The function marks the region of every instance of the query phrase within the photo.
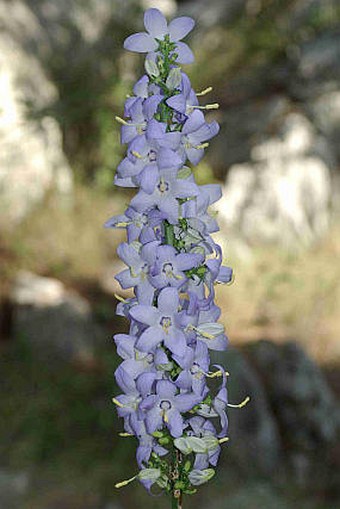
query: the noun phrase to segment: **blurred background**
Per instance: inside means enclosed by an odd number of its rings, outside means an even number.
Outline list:
[[[112,276],[122,268],[114,252],[124,233],[105,230],[102,225],[112,215],[123,212],[132,194],[112,185],[114,171],[124,153],[114,115],[122,115],[124,98],[143,71],[141,57],[122,51],[123,38],[142,28],[142,10],[153,5],[168,15],[193,15],[198,25],[190,40],[197,62],[186,69],[197,91],[213,85],[214,91],[203,100],[221,104],[221,109],[210,116],[221,123],[221,131],[195,172],[199,183],[220,182],[225,195],[216,207],[222,231],[216,237],[223,246],[226,263],[235,269],[235,284],[219,288],[217,297],[232,347],[217,357],[230,371],[230,401],[237,402],[250,394],[252,402],[243,410],[230,410],[230,442],[224,450],[217,477],[183,506],[216,509],[340,509],[340,444],[339,440],[340,340],[340,0],[59,0],[0,0],[0,366],[0,509],[120,509],[169,507],[165,498],[150,498],[138,484],[117,492],[113,484],[136,473],[134,440],[117,437],[122,428],[110,399],[117,392],[112,375],[118,362],[111,334],[126,330],[127,324],[115,315],[114,291],[122,294]]]

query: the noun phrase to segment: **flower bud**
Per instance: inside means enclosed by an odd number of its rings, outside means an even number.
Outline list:
[[[148,58],[145,61],[145,69],[148,75],[153,77],[157,77],[161,74],[160,73],[159,69],[156,63],[152,60]]]
[[[209,481],[215,474],[215,473],[214,469],[208,468],[209,469],[199,470],[192,470],[189,474],[188,476],[190,481],[192,485],[197,486],[205,483]]]
[[[145,468],[147,469],[143,469],[139,472],[138,477],[141,480],[150,480],[155,481],[161,476],[161,472],[160,469],[152,468]]]
[[[175,67],[170,70],[170,71],[166,81],[166,85],[169,90],[173,90],[177,89],[180,85],[182,80],[181,71],[179,67]]]

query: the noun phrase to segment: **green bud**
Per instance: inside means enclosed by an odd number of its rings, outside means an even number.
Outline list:
[[[181,71],[179,67],[175,67],[170,70],[170,71],[166,81],[166,85],[169,90],[173,90],[179,87],[181,83],[182,76],[181,75]]]
[[[160,469],[150,468],[146,468],[148,469],[144,469],[139,472],[138,477],[141,480],[151,480],[156,481],[161,476],[161,472]]]
[[[148,75],[153,77],[157,77],[160,75],[160,71],[156,63],[152,60],[147,58],[145,61],[145,69]]]
[[[164,433],[161,431],[156,431],[152,433],[152,437],[153,435],[155,438],[159,438],[163,437]]]
[[[189,460],[185,462],[184,467],[183,467],[185,472],[189,472],[191,467],[191,463]]]
[[[158,441],[160,445],[165,445],[169,444],[170,441],[168,437],[162,437],[164,438],[160,438]]]
[[[161,477],[156,480],[157,485],[164,489],[167,487],[168,483],[168,478],[166,476],[162,475]]]
[[[175,438],[174,443],[175,447],[180,450],[183,454],[189,454],[193,451],[187,442],[187,438],[185,437]]]
[[[190,436],[186,438],[186,442],[193,452],[198,453],[206,453],[207,451],[206,445],[202,439],[197,437]]]
[[[202,437],[202,441],[203,441],[205,445],[207,450],[210,451],[216,449],[219,445],[219,440],[215,437],[212,435],[204,435],[206,436]]]
[[[202,470],[192,470],[189,474],[189,479],[192,485],[197,486],[205,483],[209,481],[215,474],[215,473],[214,469],[210,468]]]
[[[174,485],[175,490],[176,489],[183,490],[185,488],[185,484],[181,481],[176,481]]]

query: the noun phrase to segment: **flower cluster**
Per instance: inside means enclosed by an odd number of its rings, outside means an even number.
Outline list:
[[[226,371],[219,365],[210,366],[209,350],[226,350],[227,341],[223,326],[219,324],[220,310],[214,301],[214,288],[216,283],[230,283],[233,271],[222,264],[222,251],[210,235],[219,229],[209,207],[221,197],[220,185],[197,185],[191,169],[187,164],[196,165],[202,158],[211,138],[219,132],[217,122],[206,123],[204,110],[215,109],[218,105],[199,106],[198,97],[210,92],[210,88],[198,94],[192,89],[190,80],[177,64],[193,62],[193,55],[188,46],[180,40],[193,29],[194,21],[187,17],[179,17],[168,24],[159,9],[150,9],[145,12],[144,20],[146,31],[126,38],[124,47],[129,50],[147,54],[145,64],[146,73],[135,85],[125,104],[124,119],[116,117],[122,125],[121,140],[127,147],[127,155],[118,166],[114,181],[117,186],[138,188],[125,213],[111,218],[105,226],[126,229],[127,241],[119,245],[117,252],[128,268],[115,276],[123,289],[133,288],[135,297],[119,302],[116,312],[130,320],[129,334],[117,334],[114,339],[122,362],[114,374],[122,393],[114,398],[119,414],[124,420],[125,435],[138,438],[137,460],[140,470],[138,475],[116,486],[121,487],[137,477],[149,489],[154,484],[175,497],[194,492],[196,486],[208,481],[214,474],[222,443],[227,440],[227,406]]]

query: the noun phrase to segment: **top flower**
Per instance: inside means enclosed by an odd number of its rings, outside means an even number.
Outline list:
[[[163,41],[167,35],[170,42],[175,43],[178,63],[193,63],[194,57],[189,47],[184,43],[180,42],[193,28],[195,24],[193,19],[185,16],[176,18],[168,24],[163,14],[157,8],[149,8],[144,15],[144,25],[147,31],[134,34],[128,37],[124,42],[124,48],[128,50],[140,53],[146,53],[158,51],[159,46],[159,41]]]

